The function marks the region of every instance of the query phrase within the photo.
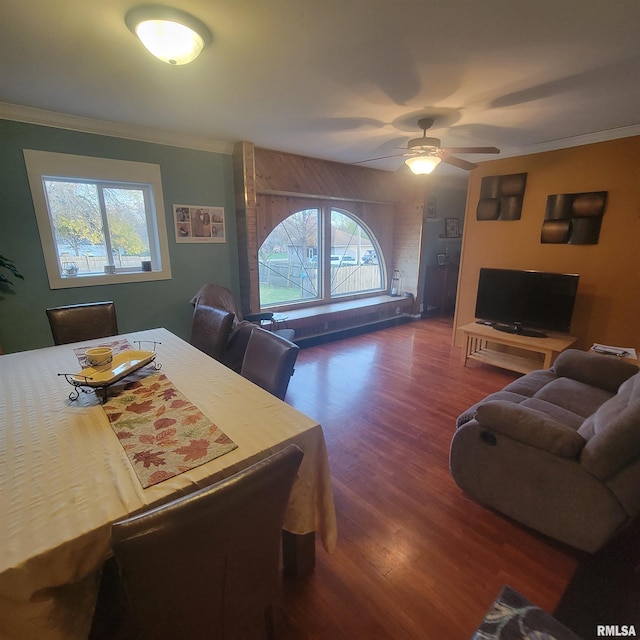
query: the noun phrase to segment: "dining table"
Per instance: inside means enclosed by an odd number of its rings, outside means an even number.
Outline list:
[[[294,566],[306,563],[297,554],[315,554],[315,533],[328,553],[336,546],[337,530],[328,457],[322,425],[201,352],[165,328],[155,328],[112,337],[9,354],[0,355],[0,640],[75,640],[88,638],[99,588],[102,565],[111,557],[110,536],[112,523],[157,506],[231,476],[293,443],[302,449],[304,457],[292,489],[283,524],[284,561]],[[153,353],[143,367],[111,385],[100,388],[83,385],[77,387],[84,349],[113,344],[122,352],[139,350]],[[163,457],[149,455],[156,443],[182,437],[189,445],[173,448],[181,453],[180,461],[167,472],[161,464]],[[218,448],[214,458],[202,457],[208,442],[185,424],[198,421],[206,426]],[[152,430],[138,437],[135,430],[144,420],[137,414],[153,408]],[[169,403],[156,408],[146,400],[154,389]],[[148,447],[143,451],[134,448],[136,438]]]

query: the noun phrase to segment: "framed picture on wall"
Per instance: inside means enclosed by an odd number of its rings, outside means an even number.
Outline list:
[[[224,208],[220,207],[193,205],[173,205],[176,237],[176,242],[181,243],[226,243]]]
[[[456,238],[460,236],[459,218],[445,218],[445,237],[450,238]]]
[[[427,217],[430,218],[436,218],[436,201],[435,197],[428,197],[427,200]]]

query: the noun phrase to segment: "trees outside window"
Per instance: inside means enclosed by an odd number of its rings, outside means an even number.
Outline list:
[[[96,273],[103,274],[105,266],[114,267],[114,271],[139,268],[142,260],[151,260],[145,201],[149,199],[146,187],[120,186],[94,182],[76,181],[45,178],[44,183],[53,230],[56,249],[62,276],[68,268],[69,263],[75,265],[76,275]]]
[[[372,232],[350,212],[329,207],[320,207],[297,211],[289,216],[274,228],[259,249],[260,293],[261,307],[265,308],[287,304],[307,303],[314,300],[327,301],[342,297],[381,291],[386,287],[379,246]]]

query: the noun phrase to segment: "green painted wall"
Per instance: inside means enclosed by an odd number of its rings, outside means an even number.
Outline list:
[[[465,188],[455,189],[435,186],[429,189],[429,195],[435,198],[436,204],[436,218],[427,217],[426,222],[424,258],[425,266],[437,266],[437,253],[446,253],[448,257],[448,262],[452,264],[458,264],[460,260],[461,246],[461,239],[445,239],[445,218],[459,218],[460,234],[463,230],[467,193]]]
[[[0,253],[13,260],[26,280],[16,282],[15,293],[0,292],[0,344],[6,353],[53,345],[45,311],[46,307],[102,300],[113,300],[116,305],[120,331],[125,332],[162,326],[188,340],[192,309],[188,299],[206,282],[218,282],[238,292],[238,264],[231,156],[16,122],[0,119]],[[23,155],[24,148],[160,164],[172,274],[172,280],[53,290],[49,287]],[[224,206],[227,228],[227,244],[176,244],[173,220],[173,204]]]

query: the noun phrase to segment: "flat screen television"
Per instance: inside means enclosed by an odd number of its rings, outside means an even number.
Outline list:
[[[567,333],[570,329],[579,278],[578,274],[566,274],[524,270],[481,268],[480,272],[475,312],[475,316],[479,321],[505,332],[544,338],[547,332]]]

